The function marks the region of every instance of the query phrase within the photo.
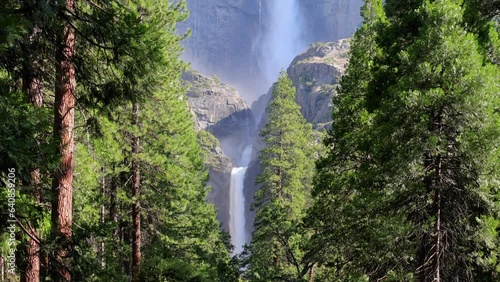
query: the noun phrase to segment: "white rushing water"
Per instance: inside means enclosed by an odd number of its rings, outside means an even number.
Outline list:
[[[265,77],[272,83],[276,80],[280,70],[287,67],[296,55],[300,53],[306,47],[301,37],[302,26],[300,22],[298,0],[274,0],[267,2],[269,11],[269,23],[263,39],[262,58],[260,58],[260,64],[263,68]]]
[[[252,145],[247,145],[243,151],[243,153],[239,161],[239,167],[234,167],[231,172],[230,193],[230,232],[232,243],[235,247],[232,255],[241,253],[243,249],[243,246],[247,241],[245,229],[246,226],[245,209],[244,182],[246,171],[251,160],[252,154]]]
[[[259,30],[258,38],[253,49],[260,44],[260,50],[259,67],[267,81],[263,82],[271,85],[277,78],[280,70],[287,67],[296,55],[306,47],[301,39],[301,25],[299,19],[299,11],[298,0],[259,0],[259,27],[263,28],[262,9],[266,6],[268,18],[267,25],[263,33]],[[233,255],[240,254],[243,250],[244,244],[248,243],[250,235],[246,231],[246,217],[244,187],[245,174],[252,157],[252,145],[247,145],[244,149],[239,161],[233,168],[231,173],[230,192],[230,220],[229,224],[231,239],[234,246]],[[257,121],[261,118],[257,116]]]

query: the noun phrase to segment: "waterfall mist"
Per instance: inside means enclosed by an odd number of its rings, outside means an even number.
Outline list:
[[[281,69],[288,67],[295,56],[305,49],[306,45],[301,38],[301,24],[299,18],[299,9],[298,0],[259,0],[258,4],[259,30],[256,43],[252,48],[256,53],[261,79],[260,86],[254,87],[253,92],[263,87],[267,90],[276,80]],[[250,236],[247,226],[247,217],[249,212],[246,208],[245,189],[245,176],[248,166],[252,160],[252,145],[248,145],[248,141],[255,142],[256,134],[252,129],[253,134],[241,140],[247,146],[241,151],[241,158],[235,163],[231,173],[230,196],[230,232],[232,243],[235,248],[232,255],[241,253],[243,249],[244,244],[249,243]],[[254,112],[254,119],[259,121],[262,110],[260,113]],[[237,148],[242,148],[241,143],[228,147]],[[262,93],[253,93],[256,97]]]
[[[299,14],[299,9],[298,0],[272,0],[265,2],[268,18],[261,43],[261,51],[259,57],[259,65],[269,87],[275,82],[281,69],[286,69],[296,55],[303,51],[307,45],[302,39],[301,32],[302,26]]]

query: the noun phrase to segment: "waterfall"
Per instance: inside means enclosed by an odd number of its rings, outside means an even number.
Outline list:
[[[252,48],[257,47],[258,51],[258,65],[265,79],[262,83],[270,86],[277,78],[280,70],[287,67],[295,56],[306,46],[301,37],[301,24],[299,20],[299,9],[298,0],[273,0],[263,1],[258,1],[259,25],[259,31],[257,40]],[[232,169],[230,185],[230,213],[229,226],[232,243],[235,248],[232,255],[240,254],[243,250],[243,246],[249,242],[250,234],[247,234],[246,221],[247,212],[245,206],[244,182],[247,169],[252,157],[252,145],[246,145],[240,158]],[[258,121],[261,119],[260,114],[254,118]],[[250,140],[254,140],[255,136],[250,136]]]
[[[243,249],[243,246],[247,241],[245,229],[246,221],[245,205],[244,186],[244,182],[246,171],[251,160],[252,154],[252,145],[247,145],[244,149],[239,161],[239,167],[234,167],[231,172],[230,193],[230,232],[232,243],[235,247],[233,255],[241,253]]]
[[[281,69],[287,67],[295,56],[301,52],[306,46],[301,37],[302,24],[299,19],[299,9],[298,0],[273,0],[266,2],[269,13],[269,19],[263,40],[261,57],[259,60],[266,79],[267,79],[269,84],[273,83],[276,79]]]

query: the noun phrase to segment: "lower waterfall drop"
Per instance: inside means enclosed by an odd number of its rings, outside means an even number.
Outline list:
[[[245,232],[246,223],[245,212],[245,204],[244,185],[245,175],[252,156],[252,145],[247,145],[244,149],[241,157],[239,161],[239,167],[234,167],[231,172],[230,193],[230,232],[232,244],[234,245],[233,255],[239,254],[243,251],[243,247],[247,240]]]

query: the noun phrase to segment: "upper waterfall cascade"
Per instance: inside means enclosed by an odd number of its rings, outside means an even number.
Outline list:
[[[275,0],[265,2],[261,0],[259,3],[259,23],[261,27],[259,34],[258,44],[260,44],[260,52],[266,56],[259,59],[259,66],[266,80],[263,82],[269,85],[276,80],[281,69],[287,67],[293,59],[305,46],[302,42],[300,33],[301,25],[299,19],[299,9],[298,0]],[[239,160],[231,172],[230,193],[230,232],[232,243],[235,247],[233,254],[238,254],[242,252],[244,244],[248,243],[250,237],[247,230],[246,221],[247,215],[244,183],[248,166],[252,159],[252,145],[246,145]],[[262,28],[262,9],[265,4],[267,10],[268,22],[266,29],[261,34]],[[255,118],[260,121],[260,116]],[[249,139],[253,140],[252,135]]]
[[[287,67],[296,55],[302,51],[306,47],[301,37],[301,23],[299,19],[299,6],[297,0],[274,0],[268,2],[269,16],[269,25],[262,39],[262,50],[265,57],[260,59],[260,65],[268,82],[271,83],[275,81],[281,69]]]

